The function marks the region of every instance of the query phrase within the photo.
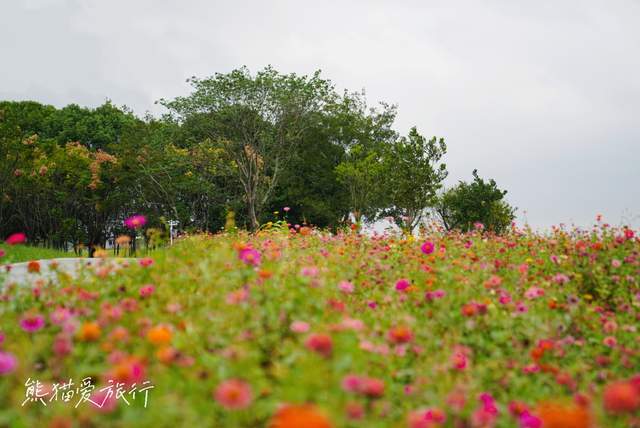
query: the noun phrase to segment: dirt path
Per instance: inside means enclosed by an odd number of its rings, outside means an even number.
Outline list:
[[[24,284],[31,283],[37,279],[51,279],[55,280],[57,277],[57,272],[64,272],[75,278],[83,268],[93,268],[104,265],[114,265],[117,267],[126,267],[135,259],[115,258],[108,259],[90,258],[57,258],[55,259],[46,259],[37,261],[40,267],[39,272],[30,272],[28,267],[30,262],[15,263],[13,264],[0,266],[0,284]]]

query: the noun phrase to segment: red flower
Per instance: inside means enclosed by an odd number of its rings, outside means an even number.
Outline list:
[[[604,406],[607,412],[614,414],[632,413],[640,408],[640,392],[631,382],[625,381],[610,383],[605,389],[603,396]]]
[[[405,326],[396,326],[389,330],[388,337],[389,341],[395,344],[401,344],[410,342],[413,338],[413,334],[409,328]]]
[[[325,357],[331,357],[333,348],[332,340],[330,336],[325,334],[313,334],[308,337],[305,343],[306,347],[311,350]]]

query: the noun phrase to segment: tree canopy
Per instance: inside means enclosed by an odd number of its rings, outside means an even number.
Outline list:
[[[332,82],[316,72],[308,76],[281,73],[269,66],[253,74],[245,66],[229,73],[189,79],[192,91],[184,96],[159,101],[169,112],[161,117],[138,117],[126,108],[118,108],[109,101],[93,109],[71,104],[61,108],[30,101],[0,101],[0,236],[24,230],[31,241],[55,247],[102,246],[123,232],[122,220],[137,212],[146,215],[150,226],[163,228],[168,219],[179,220],[182,230],[221,231],[230,212],[235,214],[236,225],[254,230],[286,206],[288,222],[337,228],[353,219],[358,223],[390,216],[407,232],[423,222],[430,209],[436,209],[447,228],[466,228],[477,220],[499,231],[513,218],[513,210],[503,201],[504,191],[498,190],[493,180],[485,182],[474,173],[474,182],[461,184],[437,196],[447,172],[443,159],[447,148],[442,138],[425,138],[414,126],[405,137],[394,128],[397,106],[384,103],[371,107],[363,92],[337,92]]]

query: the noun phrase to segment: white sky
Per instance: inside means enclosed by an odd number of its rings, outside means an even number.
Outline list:
[[[71,102],[94,107],[108,98],[118,105],[127,105],[139,113],[160,111],[154,100],[187,94],[186,78],[195,75],[201,77],[246,65],[254,71],[270,63],[281,72],[310,73],[318,68],[340,88],[366,89],[369,102],[386,101],[399,104],[398,131],[405,132],[415,124],[423,134],[443,136],[448,145],[449,186],[461,179],[469,180],[475,167],[483,177],[491,177],[509,191],[508,200],[518,208],[518,219],[540,228],[563,222],[588,226],[599,212],[612,224],[640,222],[640,1],[478,1],[310,1],[72,0],[0,0],[0,99],[30,99],[61,106]]]

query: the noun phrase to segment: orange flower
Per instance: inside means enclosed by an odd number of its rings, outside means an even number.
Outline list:
[[[169,364],[175,360],[179,353],[173,348],[169,346],[165,346],[158,349],[156,353],[158,360],[165,364]]]
[[[273,274],[272,272],[266,269],[262,269],[258,271],[258,273],[259,277],[263,279],[267,279],[271,277]]]
[[[310,227],[304,226],[299,229],[299,233],[303,236],[306,236],[311,234],[312,230]]]
[[[409,328],[405,326],[396,326],[389,330],[388,337],[389,341],[395,344],[401,344],[410,342],[413,338],[413,334]]]
[[[78,334],[80,340],[87,341],[94,341],[98,339],[101,335],[101,329],[97,322],[85,322],[81,327]]]
[[[543,428],[588,428],[592,427],[591,418],[587,408],[582,406],[547,402],[539,405],[536,415],[541,419]]]
[[[162,345],[166,345],[170,343],[172,338],[172,334],[171,329],[167,326],[163,325],[159,325],[151,328],[147,333],[147,339],[154,345],[158,346]]]
[[[327,417],[312,405],[286,405],[276,412],[269,424],[268,428],[332,428],[333,426]]]
[[[31,273],[39,273],[41,268],[40,265],[41,264],[37,261],[29,261],[27,267],[28,272]]]

